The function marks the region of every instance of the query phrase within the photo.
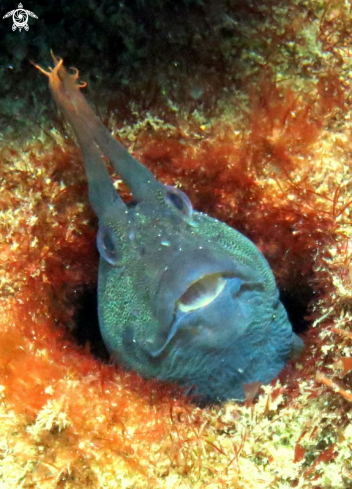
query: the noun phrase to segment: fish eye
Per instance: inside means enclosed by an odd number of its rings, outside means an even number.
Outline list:
[[[172,186],[166,185],[166,199],[175,207],[186,216],[190,217],[193,212],[193,208],[191,202],[189,198],[185,193],[178,189]]]
[[[180,311],[185,312],[189,312],[203,307],[211,303],[218,297],[225,287],[227,280],[221,273],[213,273],[206,275],[192,283],[178,300],[178,306]]]
[[[97,235],[97,247],[102,258],[109,263],[114,266],[118,265],[122,257],[121,253],[116,244],[116,237],[113,229],[108,226],[104,225],[99,228]]]

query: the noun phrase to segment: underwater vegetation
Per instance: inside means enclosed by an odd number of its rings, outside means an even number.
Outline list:
[[[195,208],[227,223],[253,240],[270,263],[295,329],[304,325],[305,351],[297,363],[289,363],[277,380],[261,388],[257,400],[250,391],[244,403],[231,402],[200,409],[175,387],[123,371],[92,354],[89,342],[82,346],[75,341],[75,314],[81,293],[94,286],[98,263],[95,241],[97,222],[87,200],[87,185],[78,150],[65,125],[47,123],[25,137],[14,134],[4,137],[0,146],[1,290],[0,317],[0,448],[0,481],[3,488],[159,488],[331,488],[344,489],[352,486],[351,327],[352,276],[351,271],[351,153],[352,112],[351,97],[351,11],[347,2],[292,2],[287,8],[273,1],[262,7],[264,22],[242,24],[241,71],[236,75],[239,82],[216,90],[217,107],[208,110],[214,98],[206,89],[197,105],[178,104],[173,100],[144,107],[132,99],[127,107],[120,107],[115,98],[103,116],[114,136],[164,184],[175,185],[188,194]],[[130,192],[119,179],[114,185],[127,200]],[[231,62],[231,37],[221,44]]]

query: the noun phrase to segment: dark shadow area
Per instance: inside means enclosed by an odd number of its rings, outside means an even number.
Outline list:
[[[240,81],[249,59],[243,54],[252,50],[252,27],[257,26],[258,32],[271,14],[271,8],[287,0],[254,1],[248,0],[221,0],[206,2],[199,0],[151,0],[147,2],[140,0],[113,2],[51,0],[23,6],[30,9],[37,18],[30,16],[28,30],[15,28],[14,32],[12,16],[2,19],[0,26],[0,75],[2,86],[0,101],[0,131],[18,134],[36,124],[41,124],[51,117],[52,107],[46,81],[29,62],[33,61],[46,68],[51,65],[50,50],[64,59],[67,67],[76,66],[81,70],[83,80],[87,82],[98,103],[127,112],[131,118],[132,113],[126,102],[132,101],[140,103],[140,109],[149,110],[158,106],[167,107],[167,102],[188,103],[191,111],[199,107],[212,111],[223,89],[247,83],[247,79]],[[0,18],[13,11],[16,5],[12,0],[4,0],[0,7]],[[258,36],[256,51],[266,50],[267,41]]]
[[[97,305],[97,292],[96,288],[90,288],[85,290],[84,290],[77,302],[77,306],[74,318],[74,327],[72,333],[78,344],[84,347],[89,347],[89,349],[95,357],[102,359],[104,361],[109,361],[109,355],[102,338],[99,327]]]
[[[311,321],[308,320],[309,314],[309,308],[314,295],[313,289],[307,286],[296,293],[289,291],[280,291],[280,299],[286,310],[294,331],[298,335],[306,333],[309,328]]]

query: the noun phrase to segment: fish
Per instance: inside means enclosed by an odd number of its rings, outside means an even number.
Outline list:
[[[303,348],[303,341],[295,334],[279,295],[274,276],[266,259],[253,242],[227,224],[194,209],[189,198],[181,189],[160,183],[149,170],[129,153],[126,148],[115,139],[94,112],[80,91],[86,84],[78,82],[79,73],[77,69],[66,70],[61,59],[52,54],[54,67],[47,71],[36,65],[49,79],[49,86],[56,104],[72,128],[82,153],[88,185],[89,201],[98,218],[97,247],[100,254],[98,280],[98,319],[103,340],[113,361],[147,379],[157,379],[180,386],[197,403],[220,403],[231,399],[241,401],[245,399],[244,386],[255,383],[267,384],[277,377],[289,359],[298,354]],[[106,157],[115,171],[131,191],[134,200],[127,204],[122,200],[114,186],[102,156]]]

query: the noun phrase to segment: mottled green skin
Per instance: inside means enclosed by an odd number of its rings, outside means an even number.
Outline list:
[[[99,275],[99,318],[101,331],[105,342],[112,354],[118,362],[141,373],[144,377],[155,377],[176,382],[184,386],[195,386],[192,392],[209,401],[244,398],[243,384],[258,381],[268,384],[284,366],[292,350],[294,337],[284,309],[278,298],[278,292],[270,269],[265,259],[252,242],[230,227],[201,213],[195,213],[188,219],[170,214],[158,206],[153,209],[142,204],[128,211],[128,227],[123,227],[112,218],[105,222],[122,237],[120,241],[121,261],[119,267],[112,267],[101,257]],[[200,317],[199,311],[190,313],[163,353],[155,358],[149,354],[161,349],[166,341],[171,327],[169,321],[163,322],[164,317],[172,320],[179,291],[174,297],[167,287],[175,285],[162,278],[166,268],[174,265],[172,272],[185,291],[188,286],[187,273],[176,274],[187,263],[192,271],[196,270],[201,276],[206,264],[201,260],[193,265],[194,256],[199,254],[199,246],[204,254],[219,258],[214,262],[225,263],[223,269],[228,270],[243,281],[242,290],[222,305],[219,297],[207,307],[208,311],[201,324],[194,324],[194,317]],[[217,321],[206,321],[211,313],[216,317]],[[233,261],[233,268],[228,268],[227,259]],[[165,295],[170,295],[170,302],[164,303]],[[134,234],[133,240],[127,237],[130,231]],[[167,240],[171,246],[163,245]],[[163,285],[160,291],[160,281]]]
[[[99,272],[98,295],[99,322],[104,341],[116,361],[148,378],[154,378],[175,382],[191,391],[199,400],[214,402],[229,399],[244,399],[243,384],[255,382],[268,383],[278,375],[292,352],[300,346],[300,341],[293,333],[285,311],[279,299],[273,275],[265,259],[252,242],[230,227],[206,215],[192,211],[187,197],[181,192],[161,184],[112,137],[94,114],[77,88],[74,80],[54,57],[56,67],[50,75],[50,86],[56,101],[74,129],[83,154],[89,186],[90,201],[99,218],[98,247],[101,255]],[[179,308],[180,298],[194,282],[210,275],[218,273],[225,284],[221,292],[208,304],[186,313]],[[130,188],[136,200],[134,205],[126,206],[116,193],[101,157],[101,151],[105,154],[121,177]]]

